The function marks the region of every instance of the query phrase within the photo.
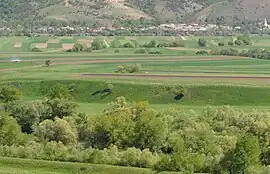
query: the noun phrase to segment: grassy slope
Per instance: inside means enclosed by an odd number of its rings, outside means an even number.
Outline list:
[[[270,88],[228,86],[188,86],[187,91],[183,100],[179,101],[174,101],[174,94],[164,90],[164,86],[160,85],[156,85],[146,84],[147,85],[139,84],[113,83],[114,86],[112,94],[106,97],[100,95],[92,96],[91,94],[96,91],[108,88],[104,82],[92,81],[78,81],[66,80],[64,81],[44,81],[21,82],[23,83],[13,82],[12,84],[19,87],[27,98],[37,98],[42,97],[51,86],[56,83],[59,82],[66,84],[76,83],[76,86],[74,96],[78,102],[87,103],[106,103],[113,100],[119,96],[125,96],[127,99],[137,101],[148,100],[152,104],[165,104],[174,103],[184,105],[220,105],[259,106],[265,106],[270,104]]]
[[[32,173],[39,174],[76,174],[74,173],[81,174],[150,174],[155,173],[152,171],[147,169],[143,169],[127,167],[121,167],[102,165],[87,164],[75,163],[58,162],[54,162],[35,160],[18,159],[8,158],[0,158],[0,173],[3,174],[34,174]]]
[[[32,173],[39,174],[155,174],[156,172],[149,169],[130,167],[125,167],[105,165],[90,164],[82,163],[60,162],[55,162],[39,160],[24,159],[0,157],[0,173],[3,174],[34,174]],[[159,174],[182,174],[179,172],[159,172]]]

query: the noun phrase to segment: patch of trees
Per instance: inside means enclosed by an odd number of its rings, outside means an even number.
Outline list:
[[[156,49],[148,49],[140,48],[142,49],[138,49],[134,51],[134,54],[162,54],[162,52],[160,50]]]
[[[98,39],[96,39],[90,44],[92,45],[84,45],[76,43],[73,47],[72,49],[67,50],[67,52],[92,52],[94,50],[99,50],[104,49],[108,47],[108,43],[107,45],[106,41]]]
[[[204,50],[200,50],[195,53],[198,55],[204,55],[209,54],[208,51]]]
[[[124,64],[122,65],[118,65],[115,70],[116,73],[133,73],[140,72],[141,68],[141,65],[139,64]]]
[[[153,40],[149,42],[144,44],[143,45],[144,48],[150,48],[165,47],[183,47],[185,46],[183,41],[179,40],[177,41],[167,42],[163,42],[155,40]]]
[[[72,49],[68,49],[67,52],[92,52],[93,49],[92,48],[88,46],[84,46],[84,45],[76,43],[73,47]]]
[[[102,114],[89,117],[85,113],[76,113],[76,105],[73,99],[71,90],[65,85],[57,84],[48,90],[44,98],[28,102],[21,100],[22,93],[14,86],[1,86],[0,91],[0,104],[6,108],[0,114],[0,156],[63,161],[80,162],[142,167],[150,168],[157,171],[174,171],[186,173],[214,173],[233,174],[238,173],[263,174],[269,172],[270,151],[268,146],[270,142],[269,128],[270,124],[270,114],[266,112],[256,111],[245,112],[228,107],[213,108],[209,107],[198,113],[192,110],[177,110],[170,108],[159,111],[152,109],[147,102],[138,101],[138,102],[127,101],[125,97],[119,97],[114,101],[110,102]],[[165,85],[164,90],[172,92],[176,95],[185,94],[185,88]]]
[[[254,58],[259,59],[263,59],[270,60],[270,50],[262,49],[254,49],[254,48],[247,50],[243,50],[241,51],[237,49],[231,48],[223,48],[225,49],[215,50],[210,51],[211,54],[215,55],[219,55],[236,56],[240,56]]]
[[[206,47],[207,45],[207,40],[204,38],[199,38],[198,41],[198,45],[201,47]]]
[[[42,50],[36,47],[35,47],[30,50],[33,52],[42,52]]]

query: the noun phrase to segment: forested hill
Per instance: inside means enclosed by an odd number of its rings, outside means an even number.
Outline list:
[[[144,18],[155,23],[178,23],[187,22],[210,23],[230,23],[228,24],[240,23],[244,20],[262,20],[269,15],[269,6],[270,2],[267,0],[190,0],[109,0],[26,0],[0,0],[0,14],[1,20],[0,25],[1,27],[6,26],[10,27],[18,25],[32,27],[54,25],[61,25],[62,23],[66,23],[70,25],[94,25],[101,24],[118,25],[126,21],[131,19],[135,20]]]

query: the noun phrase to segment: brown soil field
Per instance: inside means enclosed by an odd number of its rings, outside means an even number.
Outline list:
[[[86,39],[78,39],[76,42],[76,43],[84,45],[90,45],[93,41],[94,40]]]
[[[49,43],[59,43],[60,42],[59,39],[50,39],[46,42]]]
[[[174,50],[187,51],[196,51],[200,50],[211,51],[208,49],[201,49],[197,48],[199,49],[194,48],[190,48],[180,47],[171,47],[167,48],[170,50]]]
[[[62,44],[62,49],[67,50],[72,49],[75,44]]]
[[[48,44],[46,43],[34,43],[34,45],[33,43],[34,47],[41,49],[49,47],[48,46]]]
[[[21,48],[22,44],[23,43],[18,42],[14,44],[14,48]]]

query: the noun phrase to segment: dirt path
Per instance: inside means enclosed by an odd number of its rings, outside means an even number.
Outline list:
[[[270,80],[270,76],[233,76],[223,75],[225,76],[219,75],[205,75],[207,76],[199,75],[177,75],[159,74],[106,74],[96,73],[92,73],[90,74],[81,74],[82,76],[91,77],[96,77],[100,78],[101,77],[107,77],[126,78],[165,78],[187,78],[212,79],[237,79],[235,80],[247,79],[254,80],[252,79],[265,80]]]

